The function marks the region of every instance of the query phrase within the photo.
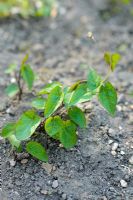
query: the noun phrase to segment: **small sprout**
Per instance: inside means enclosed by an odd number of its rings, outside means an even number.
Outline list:
[[[15,79],[15,83],[10,84],[5,90],[6,94],[10,97],[14,97],[17,93],[20,101],[21,99],[21,98],[23,91],[23,84],[26,83],[28,87],[29,91],[30,90],[32,89],[35,78],[35,75],[33,71],[29,65],[27,64],[26,63],[28,59],[28,54],[26,54],[26,55],[23,59],[20,66],[19,71],[17,71],[17,65],[10,65],[6,71],[5,72],[5,73],[10,74],[14,73],[15,74],[14,81]]]
[[[27,141],[26,147],[26,151],[34,157],[44,162],[48,162],[48,156],[46,150],[43,145],[33,140],[35,137],[39,136],[39,133],[43,134],[47,143],[47,137],[53,138],[59,142],[59,146],[68,149],[72,148],[76,145],[78,138],[78,125],[81,129],[86,127],[86,120],[84,112],[78,107],[79,103],[86,102],[90,101],[96,95],[100,103],[111,116],[115,116],[114,115],[116,111],[117,99],[117,94],[115,89],[113,85],[108,80],[110,73],[114,70],[120,59],[119,54],[115,54],[105,53],[104,58],[109,67],[109,72],[104,80],[94,69],[90,69],[86,80],[82,80],[78,81],[69,87],[63,87],[62,83],[56,82],[50,83],[44,86],[42,90],[37,93],[37,97],[33,99],[31,105],[33,108],[27,111],[22,114],[17,122],[9,123],[2,129],[1,136],[8,139],[12,146],[17,149],[21,149],[21,145],[23,141]],[[32,71],[30,67],[25,63],[27,60],[27,55],[23,60],[20,70],[20,74],[30,90],[33,85],[34,76]],[[10,86],[7,91],[11,96],[18,92],[18,86],[14,85],[12,87]],[[32,141],[28,141],[31,139]]]

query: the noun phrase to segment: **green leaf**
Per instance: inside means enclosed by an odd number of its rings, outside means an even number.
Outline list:
[[[120,60],[121,58],[121,56],[117,53],[113,53],[112,55],[108,52],[107,51],[104,55],[104,59],[106,63],[110,66],[111,70],[114,71],[114,70],[116,67],[116,66]]]
[[[121,57],[118,53],[114,53],[113,55],[112,53],[111,60],[111,70],[114,71],[114,70],[116,67],[116,66],[120,60],[121,58]]]
[[[78,86],[74,92],[73,92],[70,100],[69,105],[70,106],[74,105],[78,103],[82,97],[83,96],[86,94],[87,90],[87,84],[85,83],[83,83],[79,85]]]
[[[29,59],[29,55],[27,53],[22,60],[21,65],[24,65],[27,61]]]
[[[87,83],[88,89],[92,91],[96,89],[100,86],[101,80],[101,78],[94,69],[90,69],[87,80]]]
[[[111,63],[111,54],[108,52],[107,51],[104,55],[104,59],[107,64],[110,65]]]
[[[69,92],[71,92],[75,90],[77,88],[81,81],[78,81],[72,85],[69,89]]]
[[[22,114],[20,118],[16,124],[16,138],[19,140],[25,140],[29,138],[35,131],[36,129],[39,125],[41,121],[41,118],[34,112],[36,111],[30,110]]]
[[[81,109],[75,106],[70,108],[69,107],[68,114],[71,120],[81,127],[81,128],[85,128],[86,126],[86,120],[85,115]]]
[[[17,65],[16,64],[13,64],[9,65],[9,66],[5,71],[6,74],[12,74],[15,70],[17,67]]]
[[[108,83],[105,83],[105,85],[102,85],[99,92],[98,97],[100,102],[105,109],[113,116],[115,114],[117,101],[117,94],[115,89],[110,82],[106,82]]]
[[[14,134],[15,132],[15,125],[17,124],[13,123],[9,123],[6,125],[5,126],[2,130],[1,135],[2,137],[6,138]]]
[[[96,96],[96,91],[90,92],[91,91],[88,92],[84,95],[82,96],[78,103],[81,103],[89,101],[94,97],[95,94]]]
[[[60,135],[60,140],[64,147],[67,148],[71,148],[75,146],[77,142],[76,127],[74,123],[69,120],[68,120],[64,122],[64,128],[61,130]]]
[[[47,118],[55,112],[56,110],[61,104],[63,100],[64,95],[62,91],[62,87],[61,89],[60,86],[57,86],[53,89],[52,90],[50,94],[49,94],[46,102],[45,109],[44,113],[46,118]]]
[[[19,148],[21,141],[18,140],[14,134],[12,136],[11,134],[8,138],[9,141],[13,147],[16,146],[14,147]]]
[[[38,97],[34,99],[31,103],[34,108],[42,110],[45,108],[46,99],[45,99],[41,97]]]
[[[45,125],[45,129],[49,136],[54,137],[52,136],[58,135],[58,133],[62,130],[63,126],[63,122],[61,118],[58,116],[53,116],[55,117],[51,117],[46,120]]]
[[[29,89],[30,90],[31,90],[33,85],[34,81],[35,78],[34,73],[30,66],[25,64],[21,66],[21,74]]]
[[[34,141],[29,141],[31,142],[27,143],[26,148],[27,152],[33,156],[34,157],[44,162],[48,162],[48,156],[44,147],[39,143]]]
[[[12,97],[16,95],[19,91],[19,88],[17,84],[13,83],[11,84],[5,89],[5,93],[10,97]]]
[[[54,82],[47,84],[43,89],[39,91],[38,95],[41,95],[48,94],[57,86],[58,86],[62,87],[61,83],[57,82]]]

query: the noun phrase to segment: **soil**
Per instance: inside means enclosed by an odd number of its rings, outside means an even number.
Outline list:
[[[55,142],[49,144],[48,155],[49,153],[49,164],[43,164],[24,153],[18,154],[17,157],[10,153],[10,146],[8,142],[0,138],[0,154],[1,176],[1,183],[2,187],[0,197],[1,200],[61,200],[65,199],[70,200],[133,200],[133,166],[131,160],[133,153],[133,98],[129,94],[133,89],[133,59],[132,55],[133,51],[133,24],[132,17],[128,12],[116,14],[107,20],[103,20],[100,14],[100,10],[106,7],[107,1],[101,0],[98,1],[94,0],[64,0],[59,3],[59,15],[54,19],[34,19],[24,20],[19,18],[4,20],[0,20],[0,95],[1,99],[0,108],[0,128],[7,122],[16,120],[23,111],[30,107],[30,103],[33,95],[26,92],[19,103],[10,99],[4,94],[4,90],[9,81],[12,81],[12,77],[7,76],[4,71],[8,65],[15,62],[19,64],[22,58],[28,50],[30,54],[30,63],[38,75],[38,78],[35,84],[35,88],[39,90],[47,81],[56,80],[68,85],[79,79],[84,79],[90,66],[93,67],[103,76],[107,73],[107,68],[103,60],[103,55],[105,51],[118,52],[122,55],[122,59],[116,70],[111,76],[111,81],[117,88],[119,96],[116,116],[112,119],[98,103],[97,100],[82,106],[86,111],[88,122],[86,130],[79,130],[79,137],[78,144],[70,150],[66,150],[62,148]],[[87,38],[88,30],[94,33],[95,41]]]

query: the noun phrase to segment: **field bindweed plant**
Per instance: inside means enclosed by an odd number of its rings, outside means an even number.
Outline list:
[[[20,99],[21,101],[21,97],[23,93],[23,87],[24,83],[26,83],[29,90],[31,90],[32,89],[35,78],[34,72],[31,68],[29,64],[27,64],[28,56],[28,54],[26,54],[26,55],[23,59],[19,68],[19,70],[17,70],[17,65],[13,64],[8,67],[5,72],[6,74],[10,74],[10,76],[13,72],[15,78],[15,82],[8,85],[6,89],[5,88],[5,92],[9,97],[13,97],[18,94],[19,101]]]
[[[28,110],[22,114],[17,122],[13,122],[9,123],[2,129],[1,136],[8,139],[13,148],[19,149],[23,141],[27,152],[36,158],[42,161],[47,162],[48,160],[48,156],[43,144],[37,142],[37,137],[39,137],[39,134],[43,134],[46,140],[48,136],[58,141],[62,144],[64,148],[69,149],[75,146],[78,140],[77,131],[78,125],[81,129],[86,127],[86,118],[84,112],[78,107],[79,103],[88,102],[96,96],[101,104],[111,116],[115,116],[117,101],[117,95],[116,91],[114,87],[108,79],[110,74],[114,70],[120,59],[120,55],[116,53],[112,54],[108,53],[105,53],[104,57],[105,63],[109,66],[109,70],[106,77],[102,78],[94,69],[90,69],[86,80],[77,81],[76,83],[69,87],[64,87],[61,83],[57,82],[53,82],[46,85],[38,92],[36,97],[32,102],[32,109]],[[28,72],[32,78],[32,72],[28,71]]]

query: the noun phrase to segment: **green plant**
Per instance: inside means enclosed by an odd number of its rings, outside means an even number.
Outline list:
[[[0,3],[0,17],[7,17],[12,16],[18,14],[23,17],[27,17],[31,16],[38,17],[46,16],[50,16],[52,11],[55,7],[55,0],[22,0],[1,0]]]
[[[35,77],[34,73],[29,64],[26,63],[28,59],[28,53],[23,59],[19,68],[19,70],[17,70],[17,65],[13,64],[8,67],[9,68],[5,70],[6,75],[7,74],[14,74],[15,78],[15,83],[11,83],[10,86],[9,84],[5,90],[5,93],[10,97],[12,97],[16,95],[17,93],[20,101],[23,91],[23,83],[25,82],[27,85],[29,90],[31,90],[32,89]]]
[[[57,82],[53,82],[46,85],[37,93],[37,97],[32,101],[33,108],[23,113],[18,121],[9,123],[2,129],[1,136],[8,139],[13,147],[18,149],[24,140],[26,144],[26,149],[28,153],[40,160],[46,162],[48,161],[48,156],[45,149],[42,144],[41,144],[36,141],[39,135],[44,135],[44,140],[48,137],[52,138],[58,141],[67,149],[71,148],[75,146],[77,141],[77,127],[84,128],[86,127],[86,120],[84,112],[78,107],[78,104],[81,103],[90,101],[93,97],[97,96],[100,103],[107,111],[111,116],[115,115],[117,100],[117,94],[115,89],[108,79],[110,74],[114,70],[120,59],[120,55],[116,53],[112,54],[106,52],[104,56],[105,63],[109,66],[109,70],[107,76],[103,79],[94,69],[90,69],[87,80],[78,81],[70,87],[63,87],[61,83]]]

